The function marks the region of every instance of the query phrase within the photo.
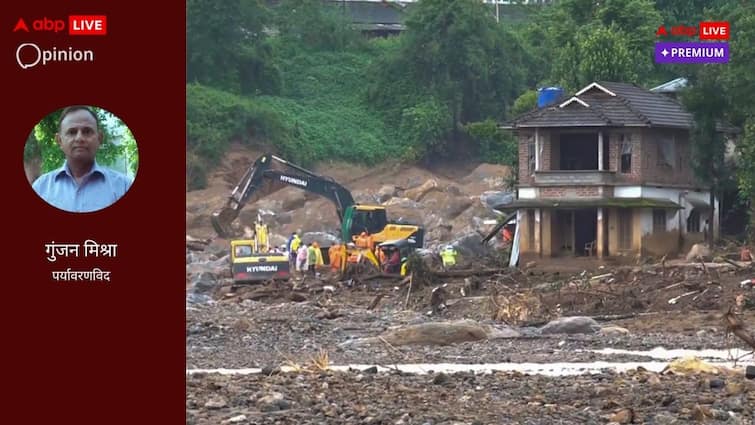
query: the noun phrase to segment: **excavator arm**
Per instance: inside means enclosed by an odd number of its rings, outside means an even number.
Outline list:
[[[349,191],[329,177],[318,175],[313,172],[271,154],[265,154],[256,160],[253,165],[249,168],[233,190],[224,207],[212,214],[211,220],[214,227],[219,236],[226,238],[234,236],[231,224],[238,216],[241,210],[247,203],[254,202],[284,187],[291,186],[326,197],[335,205],[339,220],[343,221],[346,209],[355,204],[353,197]]]

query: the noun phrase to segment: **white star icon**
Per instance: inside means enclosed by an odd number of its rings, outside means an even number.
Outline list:
[[[669,52],[665,49],[660,53],[662,53],[664,57],[668,55]]]

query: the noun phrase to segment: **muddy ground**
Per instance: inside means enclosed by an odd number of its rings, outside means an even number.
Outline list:
[[[510,372],[474,372],[442,373],[425,366],[419,373],[398,372],[395,366],[416,363],[452,363],[456,364],[590,362],[659,362],[646,351],[662,346],[668,349],[751,349],[739,338],[728,333],[722,315],[731,309],[749,330],[755,333],[755,291],[739,283],[755,276],[752,264],[709,263],[705,266],[674,260],[665,264],[622,264],[582,258],[527,263],[519,270],[501,269],[501,259],[464,258],[459,276],[430,273],[407,282],[399,278],[341,279],[328,275],[268,284],[233,285],[224,273],[223,252],[228,241],[214,239],[205,253],[187,249],[187,424],[585,424],[630,423],[669,424],[700,423],[755,424],[755,380],[745,379],[742,366],[755,364],[753,354],[738,357],[734,371],[683,374],[633,369],[622,374],[609,369],[573,376],[548,376]],[[341,164],[324,164],[316,169],[349,187],[358,197],[369,198],[384,184],[401,191],[432,179],[442,188],[422,198],[419,206],[438,213],[430,237],[448,237],[469,230],[469,223],[488,216],[479,201],[481,192],[501,189],[501,170],[478,164],[432,170],[396,165],[368,169]],[[257,152],[237,148],[211,178],[208,189],[187,193],[187,236],[213,239],[208,213],[220,206]],[[286,209],[273,223],[282,236],[295,229],[318,231],[337,226],[328,202],[287,189],[274,194],[264,207]],[[468,332],[424,343],[404,344],[394,331],[463,320],[493,333]],[[543,325],[552,320],[572,316],[593,317],[597,326],[586,332],[543,334]],[[424,211],[404,200],[390,207],[394,215]],[[594,352],[608,348],[630,350],[641,353],[610,354]],[[362,365],[354,370],[336,371],[338,365]],[[242,374],[244,368],[259,368],[262,373]],[[461,205],[447,212],[444,201]]]
[[[755,419],[755,382],[739,375],[697,374],[685,376],[633,371],[621,374],[609,370],[595,375],[552,377],[507,372],[442,374],[425,369],[425,374],[373,371],[366,367],[416,363],[489,363],[620,362],[657,360],[643,354],[601,354],[591,351],[610,348],[644,351],[657,347],[695,349],[747,348],[747,344],[727,333],[721,317],[731,306],[741,312],[740,319],[755,331],[755,291],[742,289],[740,282],[754,270],[728,267],[712,271],[690,265],[665,269],[658,265],[555,274],[546,267],[464,279],[433,277],[429,285],[414,289],[407,299],[408,287],[397,279],[376,279],[360,282],[310,278],[287,283],[250,286],[226,286],[215,289],[212,303],[187,304],[187,366],[188,370],[262,368],[265,374],[224,376],[214,373],[187,374],[187,423],[383,423],[387,424],[516,423],[685,423],[698,421],[752,424]],[[380,340],[362,344],[356,342],[383,334],[394,327],[461,319],[516,329],[522,334],[516,338],[470,341],[445,345],[425,344],[402,345]],[[594,316],[603,327],[617,326],[629,332],[541,335],[536,329],[555,317],[577,315]],[[341,372],[322,370],[324,354],[328,365],[361,364],[368,370]],[[432,309],[432,289],[442,287],[445,294],[441,308]],[[295,372],[277,373],[282,365],[302,370]],[[755,360],[751,355],[738,361],[752,364]],[[668,300],[696,291],[671,304]]]

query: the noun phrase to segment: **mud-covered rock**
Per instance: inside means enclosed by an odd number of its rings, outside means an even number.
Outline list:
[[[512,202],[516,199],[514,192],[504,191],[484,191],[480,196],[480,200],[486,207],[490,209],[494,209],[498,206],[508,204]]]
[[[599,331],[601,327],[595,320],[589,317],[579,316],[574,316],[570,317],[563,317],[552,321],[540,328],[540,333],[545,334],[592,334]]]

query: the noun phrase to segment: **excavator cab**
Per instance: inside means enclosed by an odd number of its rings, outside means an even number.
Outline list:
[[[370,234],[374,234],[382,231],[388,223],[386,211],[385,207],[379,206],[354,205],[345,209],[342,225],[342,235],[349,236],[358,235],[363,232]]]

